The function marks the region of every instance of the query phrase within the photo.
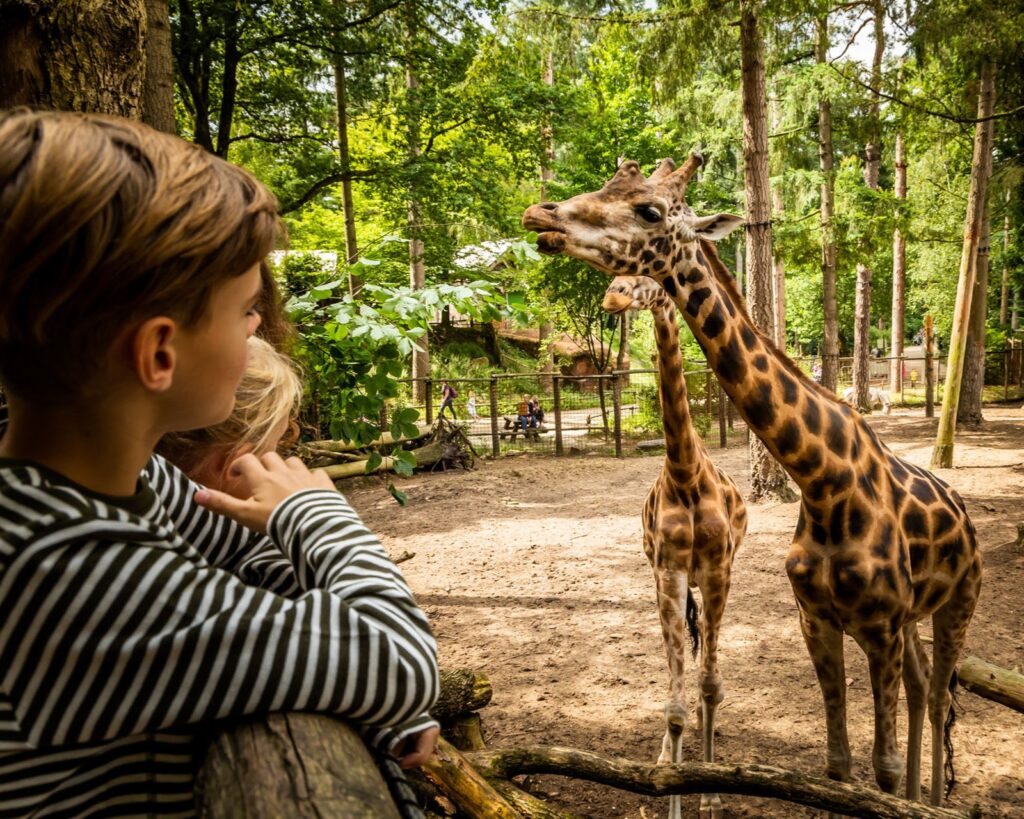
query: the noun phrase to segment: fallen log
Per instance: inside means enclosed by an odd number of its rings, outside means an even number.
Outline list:
[[[462,754],[443,738],[439,738],[437,748],[421,768],[423,775],[431,782],[470,819],[523,819],[522,815],[507,802],[462,755]]]
[[[568,813],[521,789],[507,780],[496,777],[485,777],[495,790],[526,819],[580,819],[574,814]]]
[[[485,775],[507,779],[520,774],[541,773],[554,774],[587,780],[629,791],[654,796],[699,793],[730,793],[779,799],[819,809],[874,819],[965,819],[968,814],[909,801],[871,788],[804,775],[770,766],[756,764],[684,763],[661,765],[640,763],[621,758],[611,758],[584,751],[561,747],[538,746],[528,748],[467,752],[466,759]]]
[[[431,430],[430,425],[417,425],[418,435],[410,437],[401,436],[396,438],[389,432],[385,432],[378,438],[368,444],[356,444],[352,442],[331,440],[316,440],[308,442],[304,445],[312,449],[318,449],[333,453],[352,452],[358,450],[418,440],[429,434]]]
[[[959,684],[967,690],[975,694],[1000,703],[1019,712],[1024,713],[1024,675],[986,662],[976,657],[970,656],[965,658],[959,666],[957,674]]]
[[[483,673],[466,669],[458,669],[446,670],[442,669],[440,673],[441,684],[439,697],[430,714],[440,721],[450,720],[469,712],[479,710],[490,702],[493,692],[489,678]]]
[[[348,724],[327,715],[288,712],[222,725],[215,734],[198,777],[197,796],[200,817],[243,817],[249,819],[348,817],[355,819],[399,819],[399,814],[375,763],[360,737]]]
[[[393,470],[395,459],[389,456],[384,456],[379,465],[368,473],[366,469],[367,459],[339,465],[329,466],[322,468],[332,480],[337,480],[342,478]],[[420,467],[432,465],[442,458],[442,450],[440,445],[435,442],[411,451],[416,461],[416,467]]]
[[[446,722],[441,733],[460,751],[474,751],[483,750],[486,746],[483,735],[480,715],[476,713],[470,713],[459,716],[452,720]]]

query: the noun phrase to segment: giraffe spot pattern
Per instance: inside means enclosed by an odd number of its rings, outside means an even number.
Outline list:
[[[779,370],[776,375],[776,379],[782,387],[783,399],[786,404],[791,406],[797,404],[798,394],[798,387],[796,381],[783,371]]]
[[[678,291],[677,291],[675,279],[671,277],[667,277],[663,280],[662,285],[668,294],[674,299],[677,295]]]
[[[801,443],[801,434],[800,429],[796,422],[790,419],[784,422],[776,436],[776,444],[780,457],[786,458],[796,452]]]
[[[748,351],[753,351],[757,345],[757,339],[756,334],[750,326],[744,324],[740,330],[743,342]]]
[[[702,327],[703,333],[709,338],[714,338],[720,334],[725,328],[725,320],[721,309],[719,305],[715,303],[706,318]]]
[[[803,409],[803,418],[805,426],[809,433],[813,435],[818,435],[821,430],[821,414],[817,403],[810,399]]]
[[[711,296],[712,292],[710,288],[706,287],[702,287],[692,291],[684,308],[689,315],[696,317],[704,301]]]
[[[718,349],[716,371],[720,378],[730,383],[736,383],[742,380],[746,373],[746,365],[734,334]]]
[[[767,356],[763,355],[759,355],[755,357],[753,362],[756,369],[763,373],[768,371],[769,367]]]
[[[765,381],[760,381],[754,389],[743,400],[744,413],[755,429],[766,429],[774,423],[776,412],[772,399],[772,389],[771,384]]]

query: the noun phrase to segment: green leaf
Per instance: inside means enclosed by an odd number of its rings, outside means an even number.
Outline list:
[[[388,483],[388,492],[393,496],[400,506],[406,506],[408,503],[408,497],[406,493],[398,489],[393,483]]]
[[[383,459],[379,452],[372,452],[366,463],[365,470],[366,473],[371,473],[381,465]]]
[[[416,425],[403,423],[401,427],[403,437],[414,438],[419,435],[419,430]]]
[[[400,424],[413,424],[419,417],[420,413],[416,408],[408,407],[404,407],[395,411],[394,416],[394,421]]]

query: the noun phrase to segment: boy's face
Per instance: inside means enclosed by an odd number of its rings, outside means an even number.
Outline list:
[[[174,410],[173,429],[178,430],[201,428],[222,422],[229,416],[234,406],[236,390],[245,370],[247,354],[247,340],[259,326],[260,318],[255,306],[262,291],[259,266],[255,265],[245,273],[227,280],[214,289],[206,313],[198,326],[191,329],[179,329],[178,357],[174,375]]]

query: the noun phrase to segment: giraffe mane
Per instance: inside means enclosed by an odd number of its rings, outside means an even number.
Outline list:
[[[735,302],[737,306],[746,310],[746,301],[740,291],[735,278],[718,256],[716,244],[702,238],[698,240],[703,253],[708,260],[714,277],[719,284]],[[792,375],[797,378],[806,386],[813,389],[822,396],[834,403],[841,403],[834,393],[812,379],[776,345],[774,341],[752,322],[753,329],[768,349],[774,354],[777,361]]]

